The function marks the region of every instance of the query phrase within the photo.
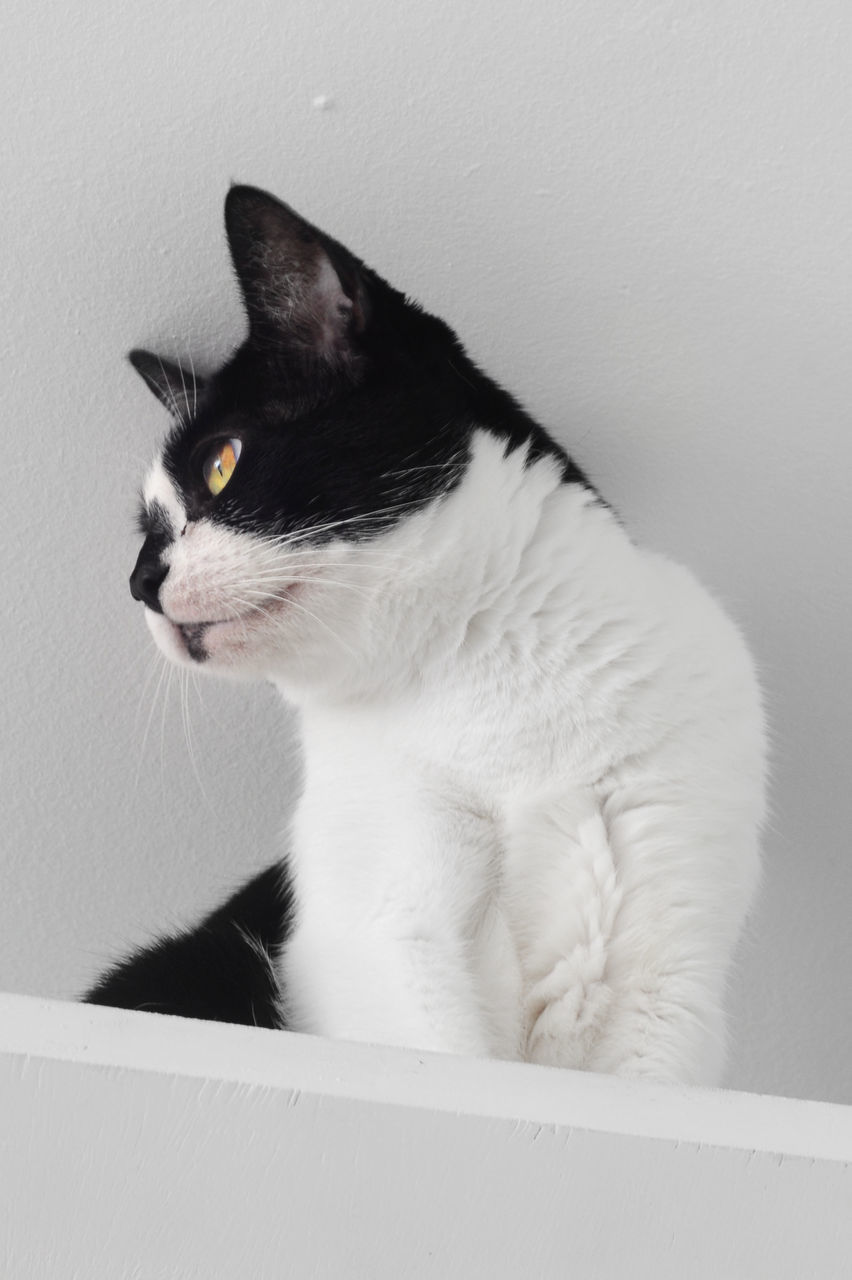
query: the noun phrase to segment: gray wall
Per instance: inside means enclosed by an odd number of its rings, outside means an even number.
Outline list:
[[[3,709],[0,988],[72,998],[114,952],[194,915],[240,878],[272,859],[298,768],[288,725],[269,693],[163,677],[125,583],[135,555],[134,495],[165,418],[121,358],[136,343],[209,366],[242,336],[221,230],[221,200],[232,178],[275,190],[458,328],[475,356],[513,388],[574,453],[639,537],[691,564],[738,615],[760,659],[772,714],[776,782],[763,894],[732,991],[735,1041],[730,1082],[742,1088],[852,1102],[850,866],[852,706],[846,663],[850,630],[850,433],[852,12],[845,0],[754,0],[749,6],[585,0],[511,2],[231,3],[36,6],[16,0],[6,6],[0,85],[5,199],[2,236],[4,440],[2,478]]]

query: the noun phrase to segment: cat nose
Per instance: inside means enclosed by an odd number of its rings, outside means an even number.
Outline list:
[[[163,612],[159,599],[159,589],[168,572],[168,566],[163,565],[157,552],[151,548],[147,540],[143,545],[129,581],[131,593],[134,599],[144,602],[147,607],[159,613]]]

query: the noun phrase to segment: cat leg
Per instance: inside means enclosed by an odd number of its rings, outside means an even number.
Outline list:
[[[621,899],[621,891],[604,825],[593,795],[581,792],[520,807],[510,814],[506,828],[506,893],[522,968],[525,1058],[541,1064],[583,1069],[608,1017],[613,994],[606,980],[607,951]]]
[[[745,815],[737,822],[724,815],[731,809],[724,796],[717,797],[701,811],[664,803],[626,804],[616,794],[606,803],[606,824],[623,894],[609,941],[606,976],[613,997],[606,1022],[587,1062],[588,1069],[692,1084],[717,1085],[722,1077],[726,1054],[724,999],[728,972],[759,874],[757,821]]]
[[[357,804],[338,796],[330,809],[327,787],[308,788],[297,816],[292,864],[297,900],[296,924],[282,961],[290,1026],[315,1034],[475,1056],[487,1056],[492,1048],[473,971],[470,945],[472,921],[480,907],[492,839],[481,819],[465,816],[463,810],[435,809],[423,799],[390,786],[357,787]]]
[[[524,954],[527,1058],[537,1062],[661,1080],[710,1084],[718,1081],[724,1058],[723,987],[727,969],[756,872],[756,847],[740,834],[741,857],[730,833],[712,833],[712,822],[669,806],[655,804],[625,809],[613,803],[602,810],[575,800],[547,807],[526,824],[526,851],[547,908],[532,937],[532,913],[526,913],[528,936]]]

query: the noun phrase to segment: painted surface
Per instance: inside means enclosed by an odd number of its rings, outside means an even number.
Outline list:
[[[13,0],[5,7],[2,58],[4,229],[0,266],[3,300],[3,686],[0,988],[72,997],[114,953],[205,908],[238,879],[272,859],[299,766],[268,692],[189,686],[161,677],[125,583],[135,556],[134,495],[164,418],[121,357],[138,343],[209,365],[240,338],[240,321],[221,234],[221,200],[231,178],[261,184],[282,195],[459,328],[475,356],[513,388],[573,452],[640,538],[689,562],[741,619],[762,664],[774,721],[776,788],[763,898],[734,988],[733,1086],[852,1102],[852,1022],[849,1015],[852,790],[845,784],[852,743],[850,544],[852,167],[847,163],[852,109],[852,8],[843,0],[756,0],[752,5],[544,0],[539,5],[395,1],[187,2],[178,7],[71,5],[49,11]]]
[[[205,1278],[402,1277],[636,1276],[665,1280],[770,1276],[775,1280],[847,1274],[852,1248],[852,1111],[828,1105],[629,1085],[603,1077],[381,1049],[108,1010],[80,1009],[9,997],[0,1000],[0,1176],[5,1190],[0,1246],[4,1275],[50,1280],[96,1276]]]

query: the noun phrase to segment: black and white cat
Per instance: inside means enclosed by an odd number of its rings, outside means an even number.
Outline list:
[[[751,660],[737,629],[685,569],[637,547],[560,446],[474,364],[449,327],[404,298],[349,252],[266,193],[240,185],[226,197],[226,230],[248,317],[249,336],[226,366],[204,383],[153,355],[135,351],[132,362],[175,421],[143,488],[143,546],[130,582],[158,646],[174,662],[216,675],[270,680],[300,712],[306,777],[284,864],[248,885],[192,934],[162,942],[108,974],[88,998],[364,1040],[689,1082],[715,1082],[723,1066],[725,978],[758,877],[758,835],[764,811],[764,716]]]

